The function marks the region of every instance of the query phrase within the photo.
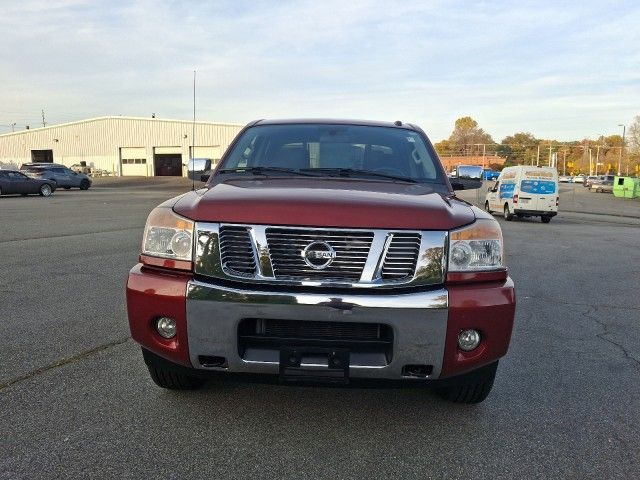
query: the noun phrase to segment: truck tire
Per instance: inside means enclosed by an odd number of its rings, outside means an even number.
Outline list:
[[[505,204],[504,207],[504,218],[506,221],[510,221],[513,219],[513,215],[510,211],[508,204]]]
[[[456,403],[471,404],[476,404],[485,400],[489,394],[493,385],[498,364],[497,360],[496,362],[471,373],[466,375],[466,379],[458,385],[442,388],[438,390],[438,394],[445,400]]]
[[[143,356],[153,382],[159,387],[172,390],[192,390],[201,387],[204,383],[204,379],[192,376],[182,372],[179,367],[173,367],[169,362],[142,348],[143,352]]]
[[[550,216],[543,216],[541,217],[542,223],[548,224],[549,223],[550,223],[552,217]]]
[[[488,213],[492,213],[490,209],[489,203],[487,200],[485,203],[485,211]]]
[[[88,190],[90,186],[90,182],[87,180],[85,179],[81,181],[80,186],[79,185],[80,190]]]

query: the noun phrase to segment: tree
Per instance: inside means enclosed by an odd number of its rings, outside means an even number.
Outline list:
[[[640,154],[640,116],[635,116],[634,120],[627,131],[626,142],[628,146],[629,152],[633,154]]]
[[[540,143],[540,140],[536,139],[535,136],[528,132],[518,132],[506,137],[502,140],[500,145],[497,149],[497,154],[507,158],[507,164],[511,165],[524,164],[530,164],[532,159],[537,155],[537,147]]]
[[[446,147],[449,153],[461,155],[470,154],[476,151],[482,152],[482,150],[477,148],[478,144],[494,144],[493,140],[491,136],[483,130],[473,118],[468,116],[459,118],[455,122],[454,129],[448,140],[441,142],[441,147]]]

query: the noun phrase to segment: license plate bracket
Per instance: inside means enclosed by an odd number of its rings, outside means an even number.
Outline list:
[[[347,384],[349,380],[349,368],[350,356],[349,349],[296,346],[280,348],[280,380],[285,383],[320,383]]]

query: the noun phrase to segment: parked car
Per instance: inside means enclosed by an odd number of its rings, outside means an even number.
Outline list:
[[[482,174],[458,167],[457,176],[449,180],[430,142],[420,127],[401,123],[335,121],[260,121],[250,123],[239,133],[207,181],[206,187],[163,202],[148,216],[139,264],[130,271],[127,286],[127,309],[132,338],[140,344],[151,377],[158,386],[171,389],[197,388],[211,374],[251,373],[274,376],[285,383],[310,382],[344,384],[355,378],[394,380],[433,386],[445,400],[477,404],[490,393],[499,359],[507,352],[515,313],[515,289],[505,267],[501,228],[495,218],[455,196],[455,190],[480,188]]]
[[[90,178],[85,174],[76,172],[63,165],[51,163],[26,163],[21,166],[20,170],[35,178],[39,178],[51,180],[56,182],[58,186],[65,189],[76,188],[83,190],[89,189],[92,183]]]
[[[597,181],[599,177],[597,176],[591,175],[593,176],[587,176],[584,181],[583,184],[584,187],[590,188],[592,184],[596,179]]]
[[[571,183],[573,182],[573,178],[570,176],[563,175],[558,177],[558,182],[561,183]]]
[[[613,193],[613,180],[600,179],[593,181],[593,182],[590,188],[591,192],[604,193]]]
[[[56,183],[47,179],[38,179],[32,178],[18,171],[12,170],[0,170],[0,195],[19,194],[23,195],[36,194],[46,197],[50,196],[56,190]]]
[[[558,189],[558,180],[557,169],[549,167],[513,166],[503,169],[502,174],[494,186],[489,188],[485,201],[485,209],[488,213],[499,212],[504,215],[505,220],[510,221],[514,216],[521,217],[540,216],[543,223],[549,223],[553,216],[557,215],[559,202]]]
[[[573,177],[573,183],[578,184],[584,184],[584,182],[586,178],[584,175],[580,174]]]

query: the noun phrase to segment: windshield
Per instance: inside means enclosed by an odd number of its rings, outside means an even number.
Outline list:
[[[247,129],[231,150],[220,169],[222,173],[236,170],[249,174],[260,172],[265,174],[290,171],[312,173],[321,176],[336,174],[358,177],[394,180],[408,179],[419,182],[444,183],[436,158],[419,133],[409,130],[396,128],[352,125],[314,124],[285,124],[257,126]],[[367,175],[368,171],[379,175]]]

